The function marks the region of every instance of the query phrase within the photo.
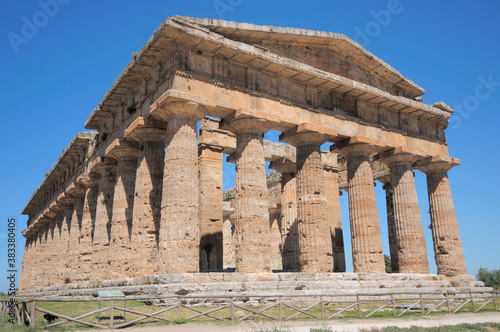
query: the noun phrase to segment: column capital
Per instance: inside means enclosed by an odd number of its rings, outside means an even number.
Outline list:
[[[49,207],[47,208],[43,211],[43,216],[49,219],[52,218],[56,217],[56,212]]]
[[[85,195],[85,188],[81,183],[77,182],[73,182],[67,187],[66,192],[70,194],[76,198],[77,197],[81,197]]]
[[[49,207],[51,211],[55,212],[56,214],[64,211],[65,207],[59,202],[57,202],[57,197],[50,205]]]
[[[139,117],[125,130],[124,137],[141,143],[148,142],[165,142],[167,133],[166,129],[165,122],[152,120],[153,119],[144,119],[143,117]]]
[[[320,126],[308,123],[303,123],[282,133],[279,138],[281,142],[282,141],[290,144],[294,146],[297,146],[303,143],[315,142],[321,145],[326,142],[335,140],[338,134],[336,130],[332,129],[325,128]]]
[[[79,175],[77,178],[76,182],[81,185],[84,189],[97,185],[99,181],[99,177],[93,172],[89,172],[89,173]]]
[[[150,107],[150,115],[155,119],[168,122],[170,120],[174,118],[191,118],[197,121],[203,119],[207,113],[207,110],[201,105],[194,102],[188,101],[170,101],[160,98]]]
[[[332,145],[330,149],[331,152],[336,152],[342,155],[347,156],[354,154],[370,154],[374,152],[378,152],[384,149],[385,145],[382,141],[362,136],[357,135],[346,139]]]
[[[103,173],[116,170],[117,163],[116,159],[109,157],[99,157],[96,159],[90,164],[89,169],[93,172],[102,175]]]
[[[106,158],[110,157],[117,160],[117,161],[124,158],[137,159],[139,154],[139,147],[137,143],[118,139],[116,139],[105,149],[105,156]]]
[[[213,151],[216,152],[223,153],[224,149],[224,147],[216,145],[207,144],[203,143],[199,143],[198,145],[198,149],[199,153],[200,151],[208,149]]]
[[[274,170],[282,174],[295,174],[296,172],[296,161],[285,157],[274,160],[270,163],[269,168]]]
[[[322,151],[321,158],[322,156],[323,168],[324,170],[334,172],[338,172],[340,171],[340,167],[338,165],[338,154],[332,152],[326,151]]]
[[[58,203],[59,204],[65,207],[72,205],[74,201],[74,197],[70,194],[65,192],[63,192],[56,199]]]
[[[374,160],[378,160],[383,163],[390,167],[396,164],[407,163],[411,165],[417,161],[421,159],[426,157],[425,153],[419,150],[415,149],[405,146],[400,146],[398,147],[383,151],[374,156]]]
[[[452,168],[456,166],[460,165],[460,160],[452,157],[440,155],[435,155],[437,156],[428,157],[424,159],[420,160],[413,164],[413,168],[414,167],[420,170],[426,174],[436,172],[447,172]]]
[[[280,120],[276,117],[271,115],[263,112],[253,110],[251,111],[241,109],[234,112],[230,115],[223,119],[220,123],[220,129],[227,130],[236,134],[251,133],[256,133],[264,134],[272,128],[273,124]]]

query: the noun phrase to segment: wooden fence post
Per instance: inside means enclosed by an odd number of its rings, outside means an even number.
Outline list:
[[[30,314],[30,327],[36,327],[36,302],[34,299],[31,303]]]
[[[114,327],[114,300],[111,300],[110,303],[110,326],[112,330]]]

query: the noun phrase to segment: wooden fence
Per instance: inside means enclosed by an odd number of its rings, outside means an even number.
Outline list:
[[[74,323],[96,328],[108,329],[127,327],[148,319],[174,323],[182,323],[201,318],[209,320],[230,321],[238,320],[243,321],[258,318],[280,321],[288,321],[298,317],[319,320],[330,320],[337,317],[344,317],[348,313],[360,318],[367,318],[382,311],[389,311],[395,318],[411,312],[418,312],[422,315],[428,315],[435,311],[453,313],[468,311],[477,312],[489,305],[489,310],[499,311],[497,303],[500,292],[485,292],[399,293],[340,295],[319,294],[315,295],[231,295],[209,296],[197,295],[149,297],[142,296],[121,298],[99,299],[44,298],[0,300],[0,315],[6,315],[12,311],[15,317],[14,323],[35,327],[42,318],[37,312],[45,315],[45,319],[49,318],[49,324],[43,327],[48,328],[69,323]],[[105,307],[72,317],[41,307],[54,302],[71,303],[73,307],[85,302],[95,302],[97,301],[110,302]],[[153,312],[147,313],[116,305],[123,300],[130,301],[144,301],[149,302],[162,301],[164,306]],[[98,321],[85,321],[84,318],[99,314],[99,319],[102,312],[109,312],[109,321],[105,324]],[[119,325],[115,315],[118,311],[123,313],[122,319],[128,313],[139,317],[128,321],[122,320]],[[50,317],[62,320],[54,323],[50,322]],[[169,313],[168,317],[160,317],[164,313]]]

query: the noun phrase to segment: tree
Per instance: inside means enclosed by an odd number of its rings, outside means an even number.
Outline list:
[[[489,270],[485,268],[480,268],[477,275],[477,278],[484,283],[486,287],[491,287],[499,291],[500,287],[500,270]]]
[[[386,273],[392,273],[391,262],[391,260],[389,256],[385,254],[384,253],[385,270]]]

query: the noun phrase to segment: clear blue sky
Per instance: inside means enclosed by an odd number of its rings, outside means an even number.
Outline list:
[[[216,18],[267,25],[293,27],[342,33],[357,40],[369,50],[425,89],[424,102],[430,104],[442,100],[458,110],[446,132],[451,156],[461,159],[463,164],[449,173],[466,260],[468,273],[475,275],[480,267],[500,269],[500,242],[499,181],[500,69],[499,63],[500,45],[500,2],[494,0],[477,2],[458,0],[428,1],[276,1],[224,0],[188,1],[103,1],[59,0],[59,8],[45,7],[51,15],[40,13],[43,9],[38,1],[0,1],[0,76],[1,106],[0,227],[0,291],[6,291],[7,219],[14,216],[17,220],[19,261],[25,243],[20,233],[26,226],[27,217],[20,214],[22,209],[47,172],[76,133],[84,130],[84,122],[131,59],[133,51],[138,51],[165,18],[175,15]],[[425,176],[417,171],[416,181],[427,243],[431,271],[435,271],[430,230]],[[384,251],[388,253],[385,205],[382,186],[377,185],[377,194]],[[347,195],[341,197],[348,269],[352,271],[347,202]],[[231,167],[226,167],[224,188],[232,185]],[[38,23],[38,31],[23,26]],[[266,136],[276,140],[275,132]]]

